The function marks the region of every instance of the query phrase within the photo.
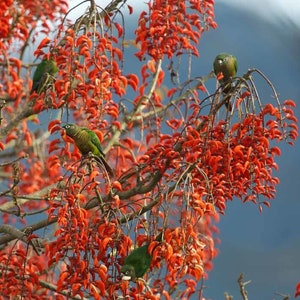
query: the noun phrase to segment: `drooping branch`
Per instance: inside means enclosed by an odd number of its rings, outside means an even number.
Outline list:
[[[149,91],[146,95],[142,96],[138,103],[136,104],[130,113],[126,114],[122,122],[121,123],[119,128],[114,127],[112,135],[109,140],[105,149],[109,149],[116,143],[117,143],[121,135],[127,128],[129,124],[129,123],[134,122],[141,118],[140,113],[147,105],[149,102],[154,92],[157,85],[158,76],[161,69],[162,60],[159,60],[156,65],[156,68],[155,73],[153,77]]]

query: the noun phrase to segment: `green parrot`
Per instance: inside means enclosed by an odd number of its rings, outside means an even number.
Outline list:
[[[148,250],[150,243],[148,243],[144,245],[135,249],[125,258],[123,266],[121,268],[121,273],[123,274],[122,279],[123,280],[129,281],[130,280],[135,281],[137,277],[138,278],[143,277],[148,270],[149,270],[152,260],[152,254],[149,253]],[[162,232],[156,237],[155,241],[161,242],[162,240]],[[152,253],[155,250],[153,249]]]
[[[32,88],[30,94],[31,94],[36,91],[39,95],[41,91],[45,82],[47,81],[47,77],[50,76],[48,75],[53,76],[57,73],[58,69],[56,62],[52,59],[46,60],[48,59],[43,59],[40,64],[39,63],[33,75],[33,81]]]
[[[222,72],[223,76],[223,78],[219,81],[222,86],[223,84],[223,89],[222,91],[225,96],[230,93],[230,92],[233,87],[231,82],[232,78],[236,76],[237,70],[237,60],[235,56],[225,53],[219,53],[221,54],[217,55],[215,59],[213,64],[214,72],[216,76],[220,73]],[[229,101],[231,97],[229,97],[228,101],[225,103],[227,108],[228,107],[230,111],[231,110]]]
[[[113,171],[105,159],[105,154],[104,154],[101,146],[100,141],[96,133],[93,131],[87,128],[78,126],[75,124],[70,123],[63,126],[62,127],[66,130],[66,134],[74,140],[75,144],[83,155],[87,155],[90,152],[96,156],[99,157],[109,175],[112,177],[114,173]]]

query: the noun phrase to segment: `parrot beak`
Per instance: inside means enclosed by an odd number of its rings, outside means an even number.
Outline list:
[[[126,281],[130,281],[131,280],[131,276],[130,276],[123,274],[122,275],[122,280]]]

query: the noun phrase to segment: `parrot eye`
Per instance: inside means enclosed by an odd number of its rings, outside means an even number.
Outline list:
[[[68,128],[70,128],[70,125],[65,125],[64,127],[67,129]]]

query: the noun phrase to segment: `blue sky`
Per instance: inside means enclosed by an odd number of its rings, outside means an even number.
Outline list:
[[[288,17],[297,22],[299,22],[300,8],[300,1],[296,0],[236,0],[215,0],[216,6],[220,3],[230,6],[234,9],[242,9],[240,10],[251,12],[256,15],[263,19],[272,23],[276,23],[278,17],[284,17],[282,18]]]

